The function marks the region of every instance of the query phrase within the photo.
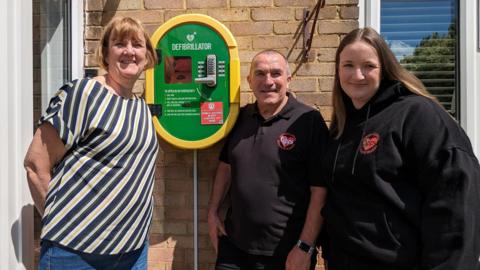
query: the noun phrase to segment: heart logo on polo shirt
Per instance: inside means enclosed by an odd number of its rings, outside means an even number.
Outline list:
[[[288,133],[282,133],[277,139],[277,143],[280,148],[284,150],[291,150],[295,145],[296,139],[295,135]]]
[[[364,154],[368,154],[374,152],[376,149],[377,148],[380,137],[378,133],[373,133],[366,135],[362,140],[362,144],[360,150],[361,153]]]

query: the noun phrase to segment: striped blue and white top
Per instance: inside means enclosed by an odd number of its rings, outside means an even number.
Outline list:
[[[154,180],[155,161],[158,148],[158,143],[150,112],[144,100],[136,97],[129,99],[112,94],[98,81],[91,79],[81,79],[64,85],[51,100],[46,112],[38,122],[49,122],[56,128],[67,150],[66,155],[53,170],[46,200],[45,212],[43,217],[41,239],[48,240],[81,252],[99,254],[117,254],[141,248],[147,238],[152,217],[153,205],[152,195]]]

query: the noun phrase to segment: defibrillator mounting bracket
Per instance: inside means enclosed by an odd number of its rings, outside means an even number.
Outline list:
[[[157,56],[158,62],[159,63],[161,62],[162,58],[162,53],[161,49],[156,49],[155,51]]]

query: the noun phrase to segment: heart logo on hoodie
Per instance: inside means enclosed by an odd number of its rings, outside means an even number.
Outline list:
[[[373,133],[366,135],[362,140],[362,144],[360,150],[361,153],[364,154],[368,154],[374,152],[377,148],[380,137],[378,133]]]
[[[291,150],[295,145],[296,139],[295,135],[287,133],[282,133],[277,139],[277,143],[280,148],[284,150]]]

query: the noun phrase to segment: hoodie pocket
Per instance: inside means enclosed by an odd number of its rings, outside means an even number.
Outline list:
[[[377,204],[373,203],[356,202],[354,203],[350,203],[345,210],[346,214],[345,218],[348,224],[346,230],[349,235],[346,235],[347,238],[353,238],[354,242],[363,243],[360,245],[372,250],[384,250],[379,253],[394,255],[392,254],[402,246],[392,230],[388,216],[383,208]]]
[[[385,231],[386,233],[395,245],[398,247],[402,246],[402,245],[399,241],[395,235],[394,231],[392,229],[391,223],[389,220],[385,211],[382,211],[383,219],[383,221],[385,225]]]
[[[351,206],[350,219],[352,226],[353,234],[356,234],[359,240],[366,243],[370,243],[374,249],[395,250],[399,248],[401,244],[393,233],[386,214],[383,208],[373,204],[355,203],[356,204]]]

